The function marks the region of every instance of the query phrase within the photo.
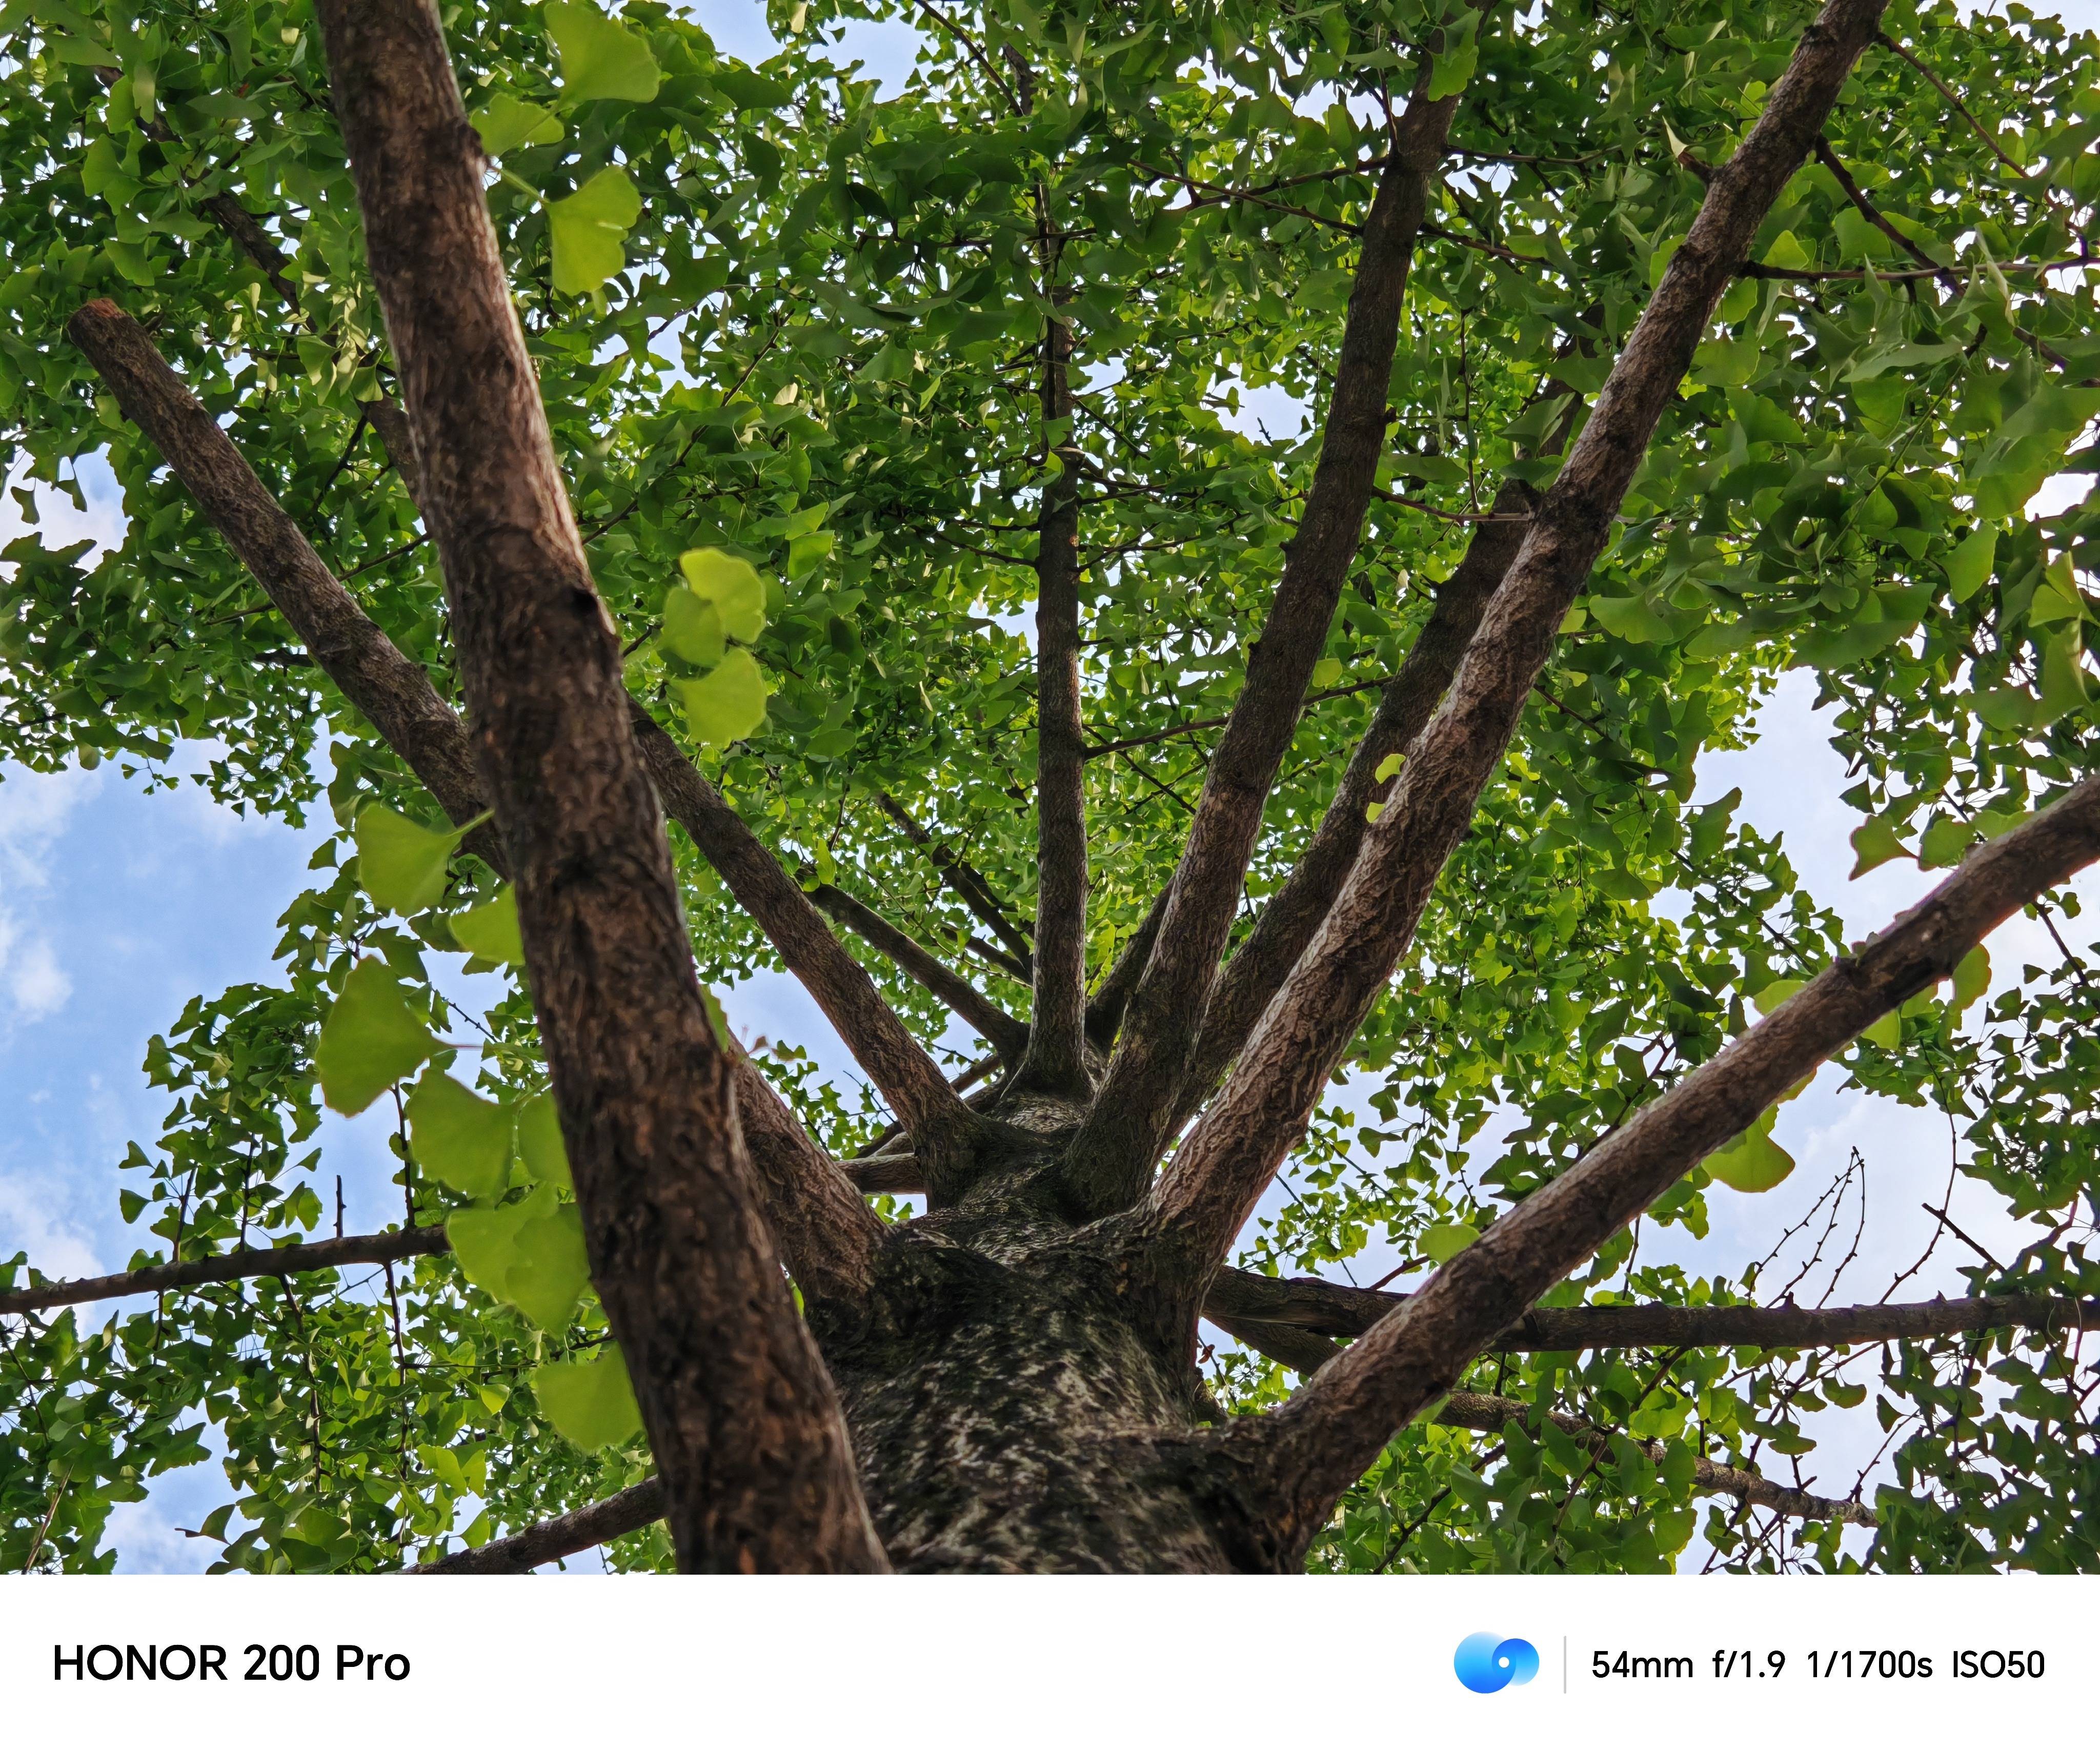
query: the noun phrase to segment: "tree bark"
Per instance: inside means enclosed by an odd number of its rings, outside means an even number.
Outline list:
[[[1187,842],[1171,881],[1155,946],[1142,971],[1096,1105],[1072,1146],[1067,1174],[1083,1206],[1101,1215],[1126,1208],[1142,1194],[1164,1147],[1263,814],[1266,798],[1294,734],[1312,668],[1321,654],[1341,589],[1357,549],[1386,434],[1388,390],[1411,257],[1457,99],[1416,96],[1397,126],[1392,152],[1365,221],[1315,477],[1262,633],[1249,650],[1245,683],[1210,765]]]
[[[830,1381],[793,1303],[759,1211],[759,1190],[736,1123],[731,1056],[716,1039],[692,966],[679,893],[656,802],[631,730],[617,633],[593,587],[482,192],[484,161],[463,109],[435,15],[426,0],[320,0],[331,81],[364,221],[367,249],[421,465],[424,514],[439,552],[479,763],[510,858],[534,999],[598,1291],[628,1365],[666,1490],[673,1541],[686,1569],[871,1569],[883,1567]]]
[[[1387,809],[1370,828],[1344,889],[1258,1026],[1233,1072],[1154,1189],[1148,1207],[1154,1233],[1170,1238],[1174,1259],[1158,1267],[1185,1276],[1192,1308],[1279,1163],[1301,1133],[1318,1096],[1409,942],[1439,873],[1470,825],[1480,794],[1507,745],[1568,609],[1584,584],[1663,410],[1677,390],[1715,306],[1772,203],[1807,155],[1877,20],[1883,0],[1833,0],[1807,31],[1743,146],[1714,176],[1687,240],[1674,254],[1528,531],[1520,554],[1489,605],[1440,708],[1409,749]]]
[[[1032,1007],[1028,1048],[1016,1078],[1028,1089],[1082,1100],[1092,1089],[1085,1061],[1086,943],[1088,882],[1083,718],[1079,676],[1079,452],[1070,436],[1073,404],[1070,377],[1073,330],[1052,316],[1042,344],[1041,411],[1047,454],[1059,470],[1044,486],[1038,527],[1036,620],[1038,874]]]
[[[1972,852],[1956,874],[1856,954],[1842,957],[1786,1003],[1614,1131],[1568,1171],[1509,1211],[1311,1381],[1281,1411],[1235,1431],[1260,1446],[1282,1505],[1277,1524],[1282,1548],[1302,1550],[1340,1493],[1408,1418],[1450,1387],[1470,1358],[1523,1318],[1530,1304],[1705,1156],[1745,1130],[1768,1105],[1879,1017],[1952,973],[1969,950],[2005,919],[2100,856],[2100,778],[2089,778],[2024,826]]]

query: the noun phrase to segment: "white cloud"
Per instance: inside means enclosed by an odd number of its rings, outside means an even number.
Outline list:
[[[15,1172],[0,1176],[0,1255],[11,1256],[18,1250],[25,1250],[38,1268],[51,1277],[66,1278],[99,1275],[103,1267],[90,1238],[60,1213],[58,1188],[39,1176]]]

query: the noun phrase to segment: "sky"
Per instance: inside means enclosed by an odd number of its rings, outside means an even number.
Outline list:
[[[140,1066],[148,1038],[170,1024],[188,998],[245,980],[271,981],[276,916],[309,883],[308,858],[331,828],[324,808],[306,828],[235,814],[188,782],[152,794],[108,765],[44,775],[0,766],[0,1105],[15,1120],[0,1136],[0,1258],[22,1248],[52,1276],[95,1275],[124,1268],[139,1237],[117,1220],[115,1165],[134,1139],[148,1145],[159,1134],[167,1096],[147,1087]],[[1795,1222],[1857,1148],[1866,1161],[1873,1220],[1838,1299],[1872,1300],[1918,1255],[1935,1224],[1919,1206],[1947,1186],[1949,1139],[1943,1117],[1838,1089],[1841,1074],[1828,1069],[1810,1092],[1784,1109],[1776,1138],[1800,1162],[1785,1186],[1757,1198],[1714,1189],[1712,1237],[1695,1249],[1674,1229],[1644,1241],[1644,1258],[1678,1258],[1694,1270],[1737,1272]],[[1741,787],[1740,819],[1780,835],[1807,889],[1864,936],[1921,895],[1929,879],[1908,863],[1888,864],[1856,884],[1847,881],[1854,815],[1838,799],[1842,768],[1806,675],[1789,676],[1762,715],[1754,748],[1702,760],[1696,803]],[[126,1569],[202,1568],[211,1548],[178,1533],[225,1497],[215,1466],[165,1477],[148,1502],[119,1508],[112,1530]],[[329,1120],[320,1135],[326,1193],[342,1173],[350,1232],[383,1225],[396,1211],[382,1116]],[[849,1057],[810,999],[785,976],[759,978],[724,996],[738,1033],[802,1043],[832,1074],[858,1082]],[[117,490],[107,471],[89,466],[82,477],[86,509],[39,488],[46,542],[117,539],[121,529]],[[760,8],[743,0],[716,0],[691,8],[726,51],[757,60],[770,51]],[[907,26],[850,24],[845,50],[893,87],[907,69],[919,38]],[[1954,1217],[1992,1250],[2016,1245],[1987,1189],[1957,1179]],[[1842,1494],[1862,1458],[1851,1427],[1832,1430],[1808,1469]],[[2054,953],[2038,928],[2015,919],[1992,942],[1999,975]],[[1963,1293],[1961,1249],[1948,1243],[1904,1290],[1905,1296]],[[1281,437],[1297,427],[1304,410],[1267,391],[1242,415]],[[1382,1277],[1398,1259],[1375,1245],[1350,1268],[1360,1282]],[[21,531],[11,496],[0,503],[0,545]],[[2080,23],[2100,22],[2100,0],[2065,11]],[[190,748],[177,771],[201,770],[211,751]],[[1498,1127],[1477,1142],[1475,1162],[1492,1161]],[[2089,878],[2080,888],[2089,906],[2100,898]]]

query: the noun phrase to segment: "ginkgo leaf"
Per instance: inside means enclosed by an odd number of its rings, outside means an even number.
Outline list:
[[[1767,1016],[1772,1013],[1787,1000],[1803,988],[1807,981],[1801,979],[1782,979],[1769,983],[1753,995],[1751,1002],[1761,1015]]]
[[[716,609],[726,634],[743,643],[752,643],[760,637],[765,623],[765,590],[761,575],[748,562],[714,547],[688,550],[681,555],[680,567],[692,594]]]
[[[1740,1192],[1753,1193],[1770,1190],[1787,1179],[1795,1166],[1793,1157],[1771,1140],[1778,1111],[1776,1106],[1768,1109],[1750,1127],[1720,1149],[1708,1155],[1701,1164],[1714,1179]]]
[[[437,1043],[425,1024],[412,1013],[395,975],[382,959],[368,956],[353,968],[320,1030],[313,1058],[325,1104],[345,1115],[360,1112],[384,1092],[413,1072],[435,1051]]]
[[[406,916],[421,912],[436,902],[443,894],[448,861],[469,828],[430,829],[382,805],[370,805],[360,813],[354,830],[361,886],[377,904]]]
[[[1403,764],[1405,756],[1403,753],[1395,752],[1385,756],[1374,769],[1374,778],[1375,782],[1383,783],[1397,775]]]
[[[518,1118],[518,1145],[526,1175],[532,1182],[554,1184],[564,1190],[573,1190],[570,1165],[560,1127],[557,1105],[551,1093],[544,1093],[524,1103]]]
[[[673,654],[699,668],[711,668],[720,663],[728,646],[722,618],[716,606],[682,585],[676,585],[667,593],[663,616],[662,642]]]
[[[640,1414],[626,1365],[616,1344],[606,1343],[590,1359],[576,1358],[547,1363],[532,1371],[530,1379],[536,1399],[556,1431],[573,1444],[589,1453],[633,1439],[642,1429]]]
[[[554,1186],[542,1184],[522,1199],[501,1206],[455,1211],[446,1221],[447,1233],[462,1270],[479,1288],[518,1308],[535,1324],[547,1330],[563,1330],[589,1281],[579,1218],[573,1206],[559,1203]]]
[[[565,131],[562,121],[542,106],[518,99],[504,93],[493,94],[487,105],[470,118],[482,142],[483,152],[492,161],[520,146],[552,144],[562,139]]]
[[[545,208],[553,240],[553,279],[556,290],[573,294],[593,293],[624,265],[623,240],[641,212],[641,198],[626,170],[615,165],[601,170],[567,198],[549,203]]]
[[[1480,1239],[1479,1229],[1462,1222],[1432,1225],[1423,1231],[1419,1243],[1421,1252],[1436,1265],[1440,1266]]]
[[[1966,602],[1988,582],[1992,572],[2000,531],[1994,527],[1984,526],[1974,529],[1953,548],[1945,564],[1953,598],[1958,602]]]
[[[560,58],[564,95],[576,103],[611,97],[645,103],[654,98],[660,83],[661,72],[645,38],[602,14],[587,1],[551,0],[544,10],[547,24]]]
[[[1936,814],[1921,836],[1917,860],[1922,868],[1948,867],[1959,862],[1974,836],[1974,827],[1956,817]]]
[[[1478,59],[1477,29],[1481,14],[1467,9],[1445,25],[1443,49],[1434,56],[1426,97],[1432,103],[1462,91],[1475,73]]]
[[[1979,943],[1957,964],[1953,977],[1949,1011],[1957,1018],[1988,990],[1992,979],[1991,959],[1985,947]]]
[[[404,1109],[417,1162],[428,1172],[467,1197],[486,1200],[499,1194],[505,1184],[512,1151],[514,1114],[510,1107],[480,1097],[449,1074],[427,1069],[405,1102]]]
[[[1323,690],[1334,687],[1339,681],[1343,672],[1343,664],[1339,658],[1327,657],[1316,663],[1311,674],[1311,684],[1314,688]]]
[[[1910,854],[1901,841],[1893,824],[1883,818],[1869,818],[1851,834],[1850,841],[1855,853],[1855,862],[1849,879],[1856,880],[1883,863]]]
[[[728,651],[719,665],[707,675],[685,683],[682,690],[689,723],[695,739],[704,746],[723,747],[753,734],[765,720],[767,692],[761,672],[748,651],[739,646]]]
[[[1895,1010],[1890,1010],[1861,1031],[1860,1038],[1886,1049],[1894,1050],[1900,1045],[1902,1032],[1900,1013]]]
[[[514,889],[507,883],[492,900],[452,916],[449,923],[455,939],[470,954],[492,962],[523,966],[524,959]]]

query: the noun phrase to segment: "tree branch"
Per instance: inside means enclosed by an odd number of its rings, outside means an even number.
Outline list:
[[[1026,1048],[1030,1030],[909,936],[856,898],[833,884],[823,884],[807,890],[812,902],[840,924],[858,933],[979,1033],[1009,1065],[1018,1062]]]
[[[1032,1006],[1027,1052],[1016,1074],[1016,1083],[1043,1093],[1083,1100],[1092,1088],[1085,1061],[1086,924],[1088,879],[1084,782],[1084,734],[1079,680],[1078,451],[1072,441],[1071,328],[1052,316],[1042,343],[1041,410],[1046,451],[1057,473],[1044,484],[1038,526],[1036,615],[1038,878]],[[1054,245],[1044,241],[1046,279],[1053,274]]]
[[[442,1227],[427,1226],[279,1247],[245,1249],[206,1258],[155,1265],[103,1277],[49,1282],[20,1289],[0,1290],[0,1317],[38,1310],[258,1277],[289,1275],[354,1265],[385,1264],[413,1256],[448,1251],[450,1244]]]
[[[651,1477],[611,1497],[474,1549],[463,1549],[404,1572],[410,1575],[522,1574],[547,1563],[573,1555],[639,1529],[665,1516],[665,1497],[660,1477]]]
[[[968,862],[926,831],[887,791],[877,792],[877,801],[915,845],[926,850],[943,883],[999,938],[1013,958],[1015,975],[1025,982],[1033,981],[1032,942],[1026,926],[1016,921],[998,900],[983,876]]]
[[[454,639],[480,767],[510,857],[528,972],[596,1284],[640,1400],[682,1568],[734,1572],[883,1569],[832,1384],[792,1299],[760,1211],[761,1193],[736,1122],[733,1056],[717,1043],[698,982],[663,820],[631,729],[617,633],[592,583],[483,197],[484,159],[463,109],[436,14],[426,0],[318,0],[335,103],[364,217],[368,258],[395,357],[422,475],[423,511],[443,562]]]
[[[1268,793],[1295,730],[1302,703],[1360,538],[1386,434],[1388,388],[1411,257],[1457,99],[1415,97],[1396,129],[1394,146],[1368,214],[1315,476],[1264,628],[1249,652],[1245,683],[1207,772],[1202,796],[1171,886],[1157,943],[1140,977],[1097,1100],[1068,1158],[1067,1175],[1083,1205],[1101,1214],[1126,1207],[1141,1195],[1171,1133],[1169,1122],[1188,1070],[1203,1010],[1231,927]]]
[[[1097,1050],[1105,1052],[1112,1046],[1120,1028],[1129,1001],[1150,955],[1167,910],[1168,893],[1164,888],[1156,894],[1145,917],[1123,945],[1089,1002],[1085,1017],[1088,1037]]]
[[[67,329],[117,396],[122,410],[157,448],[338,690],[358,708],[457,823],[484,814],[486,805],[465,730],[422,670],[372,622],[246,463],[228,435],[189,394],[139,325],[112,302],[99,299],[77,311]],[[736,871],[731,890],[772,905],[746,904],[895,1105],[897,1101],[876,1068],[909,1061],[895,1041],[924,1058],[866,977],[771,859],[668,738],[649,720],[639,739],[652,776],[674,814],[717,865]],[[855,1257],[830,1258],[823,1249],[845,1229],[800,1230],[797,1207],[775,1204],[768,1213],[797,1278],[851,1280],[861,1268]],[[465,842],[501,875],[510,875],[509,855],[492,827],[482,827]],[[833,1169],[821,1198],[854,1197],[849,1184]]]
[[[2009,1295],[1852,1307],[1617,1305],[1532,1309],[1484,1347],[1489,1352],[1573,1352],[1592,1349],[1683,1349],[1748,1346],[1767,1349],[1820,1348],[1950,1336],[1983,1330],[2027,1329],[2050,1332],[2100,1328],[2100,1302],[2038,1295]],[[1204,1317],[1226,1330],[1251,1321],[1330,1339],[1358,1337],[1413,1299],[1408,1295],[1357,1288],[1313,1278],[1276,1278],[1229,1268],[1218,1272],[1204,1304]]]
[[[1299,1136],[1322,1088],[1406,947],[1442,867],[1470,825],[1479,796],[1508,743],[1568,610],[1586,582],[1635,470],[1750,238],[1811,145],[1877,20],[1883,0],[1833,0],[1807,31],[1743,146],[1714,175],[1685,243],[1672,258],[1466,652],[1441,707],[1410,747],[1384,813],[1370,828],[1342,893],[1260,1021],[1225,1085],[1153,1190],[1145,1222],[1167,1249],[1155,1268],[1185,1278],[1189,1312],[1282,1159]]]
[[[874,1256],[885,1236],[884,1224],[864,1202],[842,1167],[817,1144],[747,1056],[739,1054],[734,1083],[740,1131],[761,1186],[767,1215],[792,1277],[814,1308],[826,1303],[864,1306],[872,1289]]]
[[[1952,973],[1961,958],[2001,923],[2100,855],[2100,778],[2089,778],[2027,823],[1972,852],[1952,876],[1859,951],[1840,959],[1790,999],[1612,1133],[1568,1171],[1508,1212],[1299,1392],[1255,1434],[1277,1493],[1278,1536],[1283,1546],[1301,1549],[1340,1493],[1399,1427],[1453,1383],[1468,1360],[1520,1320],[1534,1301],[1705,1157],[1747,1129],[1766,1108],[1881,1016]]]
[[[741,905],[760,925],[789,969],[812,996],[938,1171],[954,1171],[980,1122],[949,1086],[938,1065],[896,1016],[864,968],[847,952],[803,890],[639,702],[629,699],[628,713],[643,761],[666,812],[686,830]]]
[[[355,602],[241,456],[229,437],[183,385],[139,325],[109,299],[98,299],[84,305],[68,323],[67,333],[86,353],[128,417],[157,449],[329,678],[404,760],[456,824],[483,813],[482,792],[465,734],[421,666],[403,654]],[[499,866],[504,855],[492,829],[483,827],[469,837],[468,847]]]

